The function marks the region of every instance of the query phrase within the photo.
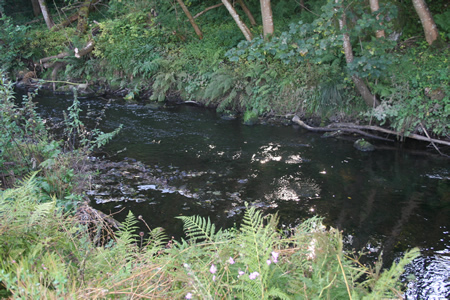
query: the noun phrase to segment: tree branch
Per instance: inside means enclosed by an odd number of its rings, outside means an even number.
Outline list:
[[[351,132],[356,133],[373,138],[378,139],[389,141],[393,140],[389,139],[370,134],[362,130],[368,130],[375,131],[397,136],[402,136],[402,133],[372,125],[358,125],[350,123],[333,123],[326,127],[312,127],[301,121],[299,117],[296,114],[291,121],[295,123],[310,131],[325,132],[332,131],[336,131],[340,130],[346,132]],[[404,136],[413,139],[443,145],[450,146],[450,141],[434,139],[427,135],[427,137],[412,133]]]
[[[214,5],[207,8],[201,12],[198,13],[194,16],[192,17],[195,19],[208,11],[215,8],[219,7],[223,5],[223,3],[219,3],[219,4]]]

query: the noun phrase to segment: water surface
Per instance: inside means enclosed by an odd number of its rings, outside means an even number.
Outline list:
[[[174,218],[180,215],[199,215],[211,218],[218,226],[229,227],[240,222],[246,202],[268,213],[279,212],[282,226],[294,226],[306,218],[316,215],[323,217],[326,224],[343,230],[347,249],[366,250],[369,259],[376,259],[382,250],[385,263],[389,264],[411,247],[420,247],[422,255],[409,266],[407,272],[416,276],[417,280],[409,285],[406,295],[407,299],[450,299],[450,171],[449,160],[408,149],[408,145],[376,144],[377,150],[369,153],[359,152],[353,147],[352,138],[326,139],[296,126],[269,125],[243,126],[240,120],[224,120],[213,111],[191,106],[176,105],[144,107],[140,105],[128,106],[115,103],[108,105],[100,127],[105,131],[111,131],[122,123],[124,127],[119,136],[103,149],[113,163],[109,171],[103,174],[106,185],[89,193],[93,206],[107,213],[121,211],[116,217],[123,220],[128,210],[142,216],[151,227],[162,227],[172,236],[182,236],[182,223]],[[43,114],[61,120],[63,111],[71,102],[70,98],[48,96],[37,99]],[[81,99],[84,111],[99,111],[106,102],[98,99]],[[84,118],[85,122],[93,122],[96,112]],[[127,171],[119,167],[120,163],[128,166]]]

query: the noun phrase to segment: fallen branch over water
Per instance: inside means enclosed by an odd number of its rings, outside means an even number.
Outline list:
[[[422,141],[449,146],[450,146],[450,141],[435,139],[427,137],[412,133],[405,135],[399,132],[383,128],[377,126],[367,125],[358,125],[350,123],[334,123],[329,125],[325,127],[312,127],[303,122],[296,114],[291,121],[295,123],[308,130],[312,131],[321,132],[340,131],[360,134],[364,136],[387,141],[394,141],[391,139],[389,139],[365,132],[364,130],[369,130],[388,134],[396,136],[402,136]]]

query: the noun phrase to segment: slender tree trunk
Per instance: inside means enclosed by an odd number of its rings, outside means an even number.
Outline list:
[[[256,24],[256,22],[253,16],[248,8],[245,4],[243,0],[238,0],[238,2],[249,19],[252,26],[255,26]]]
[[[425,0],[412,0],[415,9],[419,17],[423,27],[425,35],[426,40],[430,45],[434,44],[432,43],[437,40],[439,36],[437,28],[432,16],[426,4]]]
[[[40,15],[41,13],[40,5],[39,4],[38,0],[31,0],[32,5],[33,9],[34,16],[36,17]]]
[[[267,39],[267,37],[273,34],[274,30],[273,19],[272,15],[271,2],[270,0],[260,0],[262,18],[263,26],[263,30],[264,38]]]
[[[352,75],[352,79],[358,91],[361,95],[366,104],[371,107],[375,107],[380,104],[379,100],[372,94],[367,86],[361,78],[356,75]],[[341,18],[339,18],[339,25],[340,29],[343,33],[343,46],[347,64],[352,63],[354,59],[353,52],[348,32],[345,32],[346,26],[346,17],[344,11]],[[334,0],[338,3],[342,3],[342,0]]]
[[[41,11],[45,21],[48,28],[49,29],[51,29],[54,25],[54,23],[51,17],[51,16],[48,11],[47,5],[45,0],[38,0]]]
[[[229,12],[244,35],[247,40],[247,41],[251,41],[253,37],[250,31],[243,21],[240,18],[236,11],[232,5],[229,1],[230,0],[222,0],[222,2]]]
[[[188,9],[182,0],[177,0],[177,1],[188,18],[195,31],[201,41],[202,37],[203,39],[203,35],[200,29],[197,25],[194,19],[190,13]]]
[[[305,5],[304,0],[300,0],[301,11],[303,12],[305,9]]]
[[[84,0],[78,12],[78,16],[77,33],[81,35],[85,33],[87,29],[88,23],[88,19],[90,6],[93,0]]]
[[[370,7],[373,14],[379,10],[379,4],[378,0],[370,0]],[[376,37],[378,38],[385,37],[385,31],[383,30],[377,30],[376,33]],[[376,16],[377,20],[379,19],[378,15]],[[380,24],[381,26],[381,23]]]

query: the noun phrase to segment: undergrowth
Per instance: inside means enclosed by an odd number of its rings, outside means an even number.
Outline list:
[[[160,228],[148,229],[147,233],[137,231],[137,222],[144,222],[141,217],[137,219],[130,213],[109,242],[98,247],[93,244],[89,234],[89,227],[57,207],[56,201],[44,202],[40,200],[38,187],[34,174],[25,179],[18,187],[0,192],[0,262],[0,283],[3,288],[2,295],[16,298],[85,298],[94,299],[116,297],[122,298],[221,299],[279,299],[342,298],[365,299],[398,298],[402,295],[397,282],[405,265],[413,260],[420,252],[414,248],[389,269],[381,273],[379,267],[369,268],[362,265],[342,250],[342,235],[335,229],[325,230],[320,218],[312,218],[291,229],[288,237],[277,229],[277,215],[264,216],[253,207],[247,207],[241,227],[237,229],[217,230],[210,220],[198,216],[180,217],[184,224],[187,240],[169,241]]]

